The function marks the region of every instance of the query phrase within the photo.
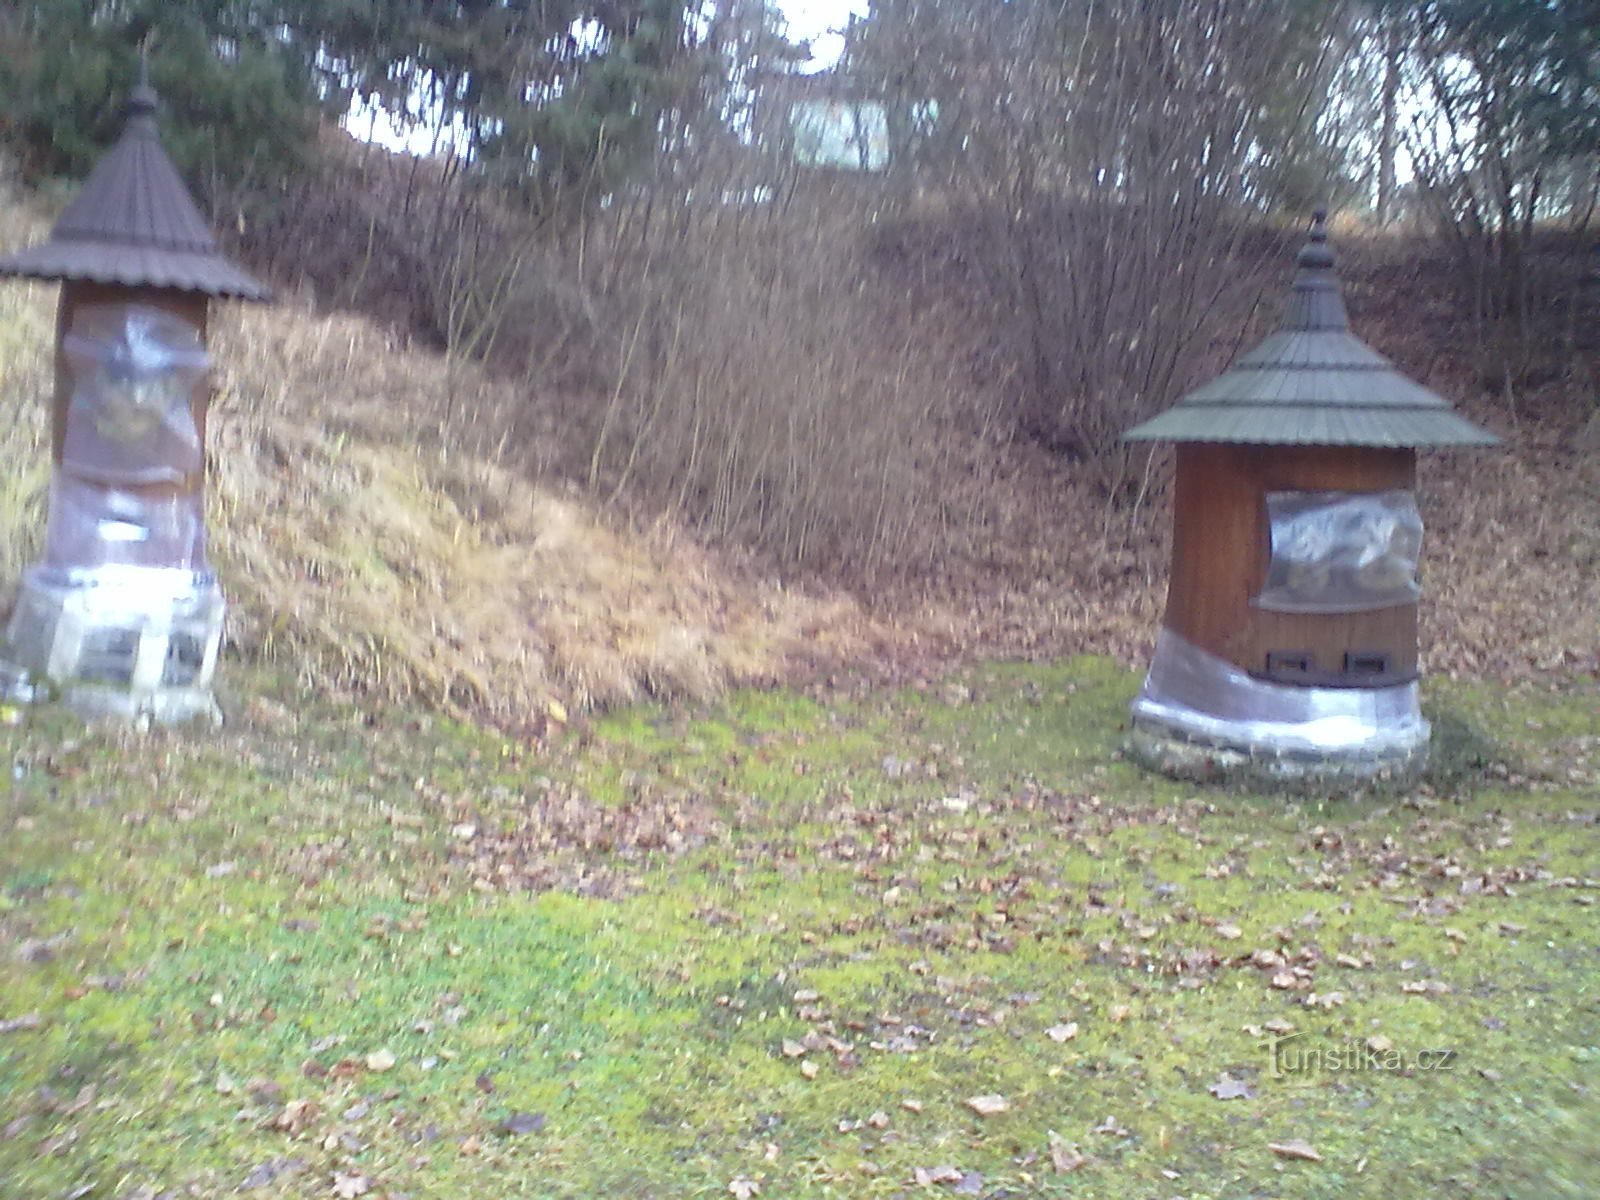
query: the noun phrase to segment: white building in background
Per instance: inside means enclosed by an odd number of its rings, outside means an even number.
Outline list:
[[[888,124],[883,104],[875,101],[819,98],[795,99],[790,104],[788,116],[794,159],[799,165],[867,171],[884,170],[890,159]]]

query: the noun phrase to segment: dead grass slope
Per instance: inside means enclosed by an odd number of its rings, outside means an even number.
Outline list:
[[[504,386],[426,352],[412,351],[364,319],[314,316],[307,305],[288,299],[274,308],[220,308],[212,341],[218,369],[209,445],[211,554],[231,603],[226,650],[291,674],[310,689],[359,692],[372,699],[418,700],[491,718],[509,728],[542,722],[556,704],[587,706],[654,696],[705,696],[728,686],[774,679],[794,660],[842,653],[868,628],[851,603],[801,595],[703,550],[664,526],[640,534],[609,525],[574,495],[534,484],[496,462],[496,423],[523,401]],[[45,517],[47,409],[55,287],[7,282],[0,290],[0,593],[12,596],[19,573],[37,554]],[[43,235],[48,223],[15,196],[0,193],[0,246],[9,248]]]

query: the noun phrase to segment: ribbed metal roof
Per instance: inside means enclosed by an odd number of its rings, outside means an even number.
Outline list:
[[[45,243],[0,258],[0,275],[172,288],[221,297],[268,300],[271,291],[221,253],[205,221],[161,145],[155,119],[157,96],[143,80],[130,94],[127,124],[120,139],[97,165],[77,197],[66,208]]]
[[[1447,401],[1403,375],[1389,361],[1351,333],[1327,238],[1325,212],[1317,211],[1308,242],[1297,257],[1298,270],[1280,328],[1239,359],[1222,375],[1184,395],[1170,410],[1126,432],[1124,440],[1401,447],[1497,444],[1499,438],[1454,413]]]

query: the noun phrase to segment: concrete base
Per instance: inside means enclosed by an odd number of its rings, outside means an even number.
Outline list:
[[[1429,748],[1426,726],[1414,741],[1368,748],[1344,746],[1336,750],[1287,750],[1217,739],[1203,739],[1157,721],[1135,715],[1127,748],[1130,757],[1142,765],[1177,779],[1299,792],[1402,788],[1415,781],[1427,767]]]
[[[22,704],[58,699],[87,719],[166,724],[222,719],[210,690],[222,629],[224,598],[210,574],[161,568],[111,567],[66,576],[34,567],[26,575],[0,650],[0,699]]]

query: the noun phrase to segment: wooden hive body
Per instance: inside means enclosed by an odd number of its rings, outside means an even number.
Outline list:
[[[1416,678],[1418,656],[1416,602],[1343,613],[1294,613],[1264,610],[1254,602],[1262,591],[1272,550],[1265,498],[1270,492],[1323,491],[1356,493],[1414,489],[1416,451],[1392,448],[1242,445],[1191,443],[1177,447],[1172,560],[1165,626],[1195,645],[1253,675],[1287,683],[1342,687],[1382,687]],[[1300,673],[1272,666],[1295,654],[1310,655],[1310,671]],[[1387,667],[1377,671],[1374,656],[1383,656]]]

